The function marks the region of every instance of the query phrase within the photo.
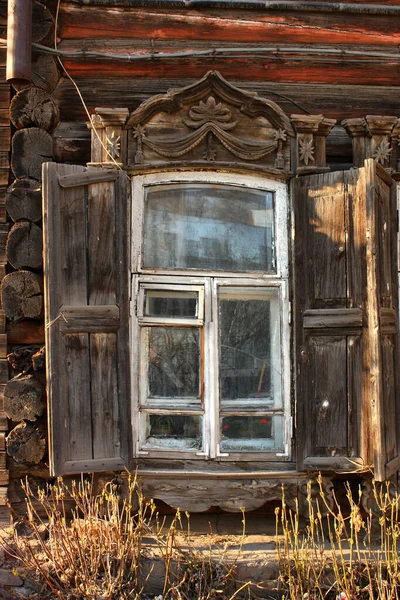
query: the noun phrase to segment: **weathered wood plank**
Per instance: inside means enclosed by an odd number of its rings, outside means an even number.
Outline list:
[[[108,333],[117,331],[120,324],[119,311],[119,307],[115,305],[107,305],[89,306],[63,306],[60,310],[60,329],[65,333]]]
[[[115,334],[106,334],[102,333],[90,335],[91,347],[91,376],[93,435],[93,458],[120,456],[120,415],[118,397],[118,375],[116,367],[112,368],[104,368],[108,364],[115,365],[117,354],[117,339]]]
[[[308,434],[311,438],[311,454],[322,456],[326,455],[335,456],[348,454],[348,411],[347,382],[343,374],[346,370],[347,358],[347,345],[345,337],[322,336],[310,339],[308,344],[310,364],[313,365],[309,380],[315,383],[308,388],[308,397],[303,399],[309,406],[308,412],[309,416]]]
[[[328,15],[315,12],[306,13],[263,11],[224,11],[217,14],[210,11],[178,10],[147,9],[149,10],[98,7],[68,6],[64,4],[61,9],[58,35],[63,39],[84,38],[84,39],[121,37],[145,39],[172,39],[221,41],[263,43],[281,43],[372,44],[388,46],[396,46],[400,41],[400,35],[395,26],[395,19],[387,16],[367,16],[333,13]]]
[[[65,462],[63,470],[65,474],[78,474],[83,472],[120,471],[125,468],[124,460],[120,458],[103,459],[87,460],[69,460]]]
[[[341,308],[337,309],[322,309],[306,310],[304,313],[304,319],[303,324],[304,328],[330,328],[353,327],[361,327],[363,323],[363,317],[362,310],[357,308],[353,309],[347,308]]]
[[[354,85],[341,83],[340,85],[295,82],[245,81],[240,74],[233,83],[246,90],[255,91],[262,96],[276,102],[289,115],[300,108],[313,114],[323,114],[327,117],[342,120],[346,118],[365,116],[367,114],[381,114],[383,104],[386,108],[387,114],[398,114],[397,96],[398,90],[393,81],[385,87],[375,85],[372,80],[365,85]],[[75,79],[84,97],[90,112],[94,112],[95,106],[115,107],[115,89],[117,89],[120,106],[129,106],[131,110],[136,109],[140,103],[154,94],[164,93],[171,88],[182,87],[182,71],[177,78],[150,78],[130,77],[123,80],[112,77],[99,77],[95,79],[91,76]],[[54,97],[59,104],[64,122],[81,122],[81,128],[86,127],[87,116],[82,105],[77,98],[76,90],[68,79],[63,78],[54,93]],[[185,84],[193,83],[195,79],[185,76]],[[65,136],[78,139],[74,132],[73,136]]]
[[[45,335],[44,324],[40,322],[30,321],[26,321],[19,323],[7,323],[7,338],[9,344],[44,344],[45,340]]]
[[[62,176],[59,177],[59,185],[63,188],[68,188],[103,182],[115,181],[118,177],[118,170],[114,169],[104,169],[103,171],[99,171],[99,169],[93,170],[84,171],[86,172]]]
[[[311,82],[317,84],[350,84],[367,85],[373,81],[374,85],[381,86],[392,85],[398,75],[398,64],[393,60],[384,65],[367,62],[341,59],[339,62],[329,57],[325,62],[318,62],[314,59],[307,61],[299,61],[295,58],[281,58],[277,60],[270,56],[257,61],[253,58],[223,58],[219,57],[195,58],[191,59],[189,64],[185,65],[185,77],[199,79],[209,70],[215,69],[223,73],[226,78],[264,82],[304,83]],[[76,60],[68,58],[63,63],[72,77],[90,77],[95,71],[102,77],[142,77],[179,78],[182,74],[182,66],[180,60],[144,61],[138,62],[85,59]]]
[[[64,445],[65,456],[67,460],[77,460],[92,457],[92,409],[91,404],[90,379],[89,334],[71,334],[64,336],[64,349],[63,354],[66,364],[65,375],[59,374],[64,377],[63,387],[66,393],[67,409],[66,421],[62,432],[62,438],[56,441]]]
[[[379,320],[382,334],[393,334],[397,333],[398,318],[396,310],[392,308],[381,308],[379,312]]]

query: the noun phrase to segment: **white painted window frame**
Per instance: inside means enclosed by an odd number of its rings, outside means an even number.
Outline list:
[[[202,171],[176,171],[136,175],[132,179],[132,303],[131,309],[132,379],[132,424],[137,456],[189,459],[211,459],[231,461],[274,460],[282,461],[290,460],[291,438],[292,433],[291,396],[289,272],[289,245],[288,232],[289,210],[289,193],[287,183],[260,175]],[[264,452],[220,452],[219,427],[220,409],[218,401],[218,369],[204,365],[204,449],[200,452],[160,450],[144,450],[141,446],[139,416],[140,410],[139,385],[140,373],[139,349],[140,327],[148,323],[155,323],[155,319],[143,317],[142,310],[144,289],[149,286],[156,288],[162,286],[169,289],[198,289],[204,286],[204,318],[205,356],[209,358],[209,365],[218,365],[218,334],[216,320],[212,316],[217,314],[217,290],[219,286],[231,286],[279,288],[280,314],[282,412],[284,425],[282,451]],[[275,269],[274,273],[246,272],[233,272],[169,269],[145,269],[140,266],[143,253],[144,209],[145,187],[152,185],[178,184],[176,183],[210,183],[230,185],[272,192],[274,196],[274,247]],[[192,415],[200,412],[195,410],[181,411]],[[161,324],[171,319],[156,319]],[[199,315],[197,326],[203,320],[203,315]],[[190,325],[194,325],[195,320],[190,318]],[[179,325],[181,320],[172,320]],[[263,414],[272,412],[264,409]]]

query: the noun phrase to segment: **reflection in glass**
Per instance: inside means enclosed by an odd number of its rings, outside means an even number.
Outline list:
[[[198,313],[198,292],[186,292],[162,290],[145,290],[145,316],[176,318],[196,318]]]
[[[190,327],[143,327],[142,332],[145,342],[146,359],[148,363],[148,398],[180,398],[189,397],[200,398],[200,329]]]
[[[280,384],[280,336],[278,291],[273,289],[247,289],[221,288],[219,295],[220,350],[220,392],[222,405],[229,405],[239,409],[246,409],[249,403],[245,401],[252,400],[253,405],[281,407]]]
[[[144,425],[145,437],[145,447],[156,449],[165,449],[172,450],[176,449],[183,450],[200,450],[202,447],[202,417],[198,416],[183,415],[170,415],[146,414],[141,416],[145,421]]]
[[[248,416],[238,415],[236,416],[226,416],[221,419],[221,435],[222,433],[221,446],[222,450],[234,452],[250,451],[275,451],[281,449],[283,445],[282,432],[282,416]]]
[[[273,241],[274,234],[273,227],[274,216],[273,193],[231,185],[203,184],[182,184],[155,185],[147,188],[145,195],[144,244],[144,268],[193,269],[235,271],[257,271],[270,272],[274,270]]]

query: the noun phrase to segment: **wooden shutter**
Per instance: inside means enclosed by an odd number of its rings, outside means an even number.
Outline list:
[[[47,357],[48,395],[50,418],[50,460],[52,474],[59,474],[116,470],[130,466],[132,451],[130,409],[129,318],[129,205],[126,173],[115,169],[97,169],[51,163],[46,163],[43,172],[44,215],[45,308]]]
[[[398,430],[397,381],[396,359],[397,331],[396,203],[394,195],[394,183],[381,166],[370,159],[362,169],[301,177],[294,181],[295,243],[295,293],[297,436],[298,467],[308,469],[325,468],[352,471],[357,463],[364,466],[373,465],[376,479],[383,480],[398,469],[396,438]]]

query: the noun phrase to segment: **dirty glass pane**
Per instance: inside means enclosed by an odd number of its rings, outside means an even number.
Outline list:
[[[196,318],[198,315],[198,292],[171,291],[165,290],[145,290],[145,307],[144,312],[145,316],[176,318]]]
[[[221,419],[221,449],[224,451],[239,452],[244,451],[248,452],[255,451],[272,451],[281,450],[283,446],[282,430],[283,420],[282,416],[226,416]]]
[[[231,406],[237,409],[247,409],[249,405],[278,408],[282,406],[281,389],[281,381],[279,297],[278,289],[256,288],[239,289],[231,288],[221,288],[219,292],[219,319],[220,367],[219,372],[221,407]]]
[[[143,266],[151,268],[221,270],[226,271],[257,271],[270,272],[274,270],[274,258],[273,254],[274,238],[273,224],[274,220],[273,193],[264,191],[229,185],[207,184],[199,183],[187,184],[183,183],[153,186],[148,187],[145,193],[144,245],[144,259]]]
[[[142,337],[144,345],[145,359],[147,363],[147,398],[164,398],[168,399],[175,398],[200,398],[200,344],[201,334],[199,328],[185,327],[142,327]]]
[[[144,447],[156,449],[181,450],[200,450],[202,447],[202,416],[146,414],[142,416],[142,426],[145,433]]]

